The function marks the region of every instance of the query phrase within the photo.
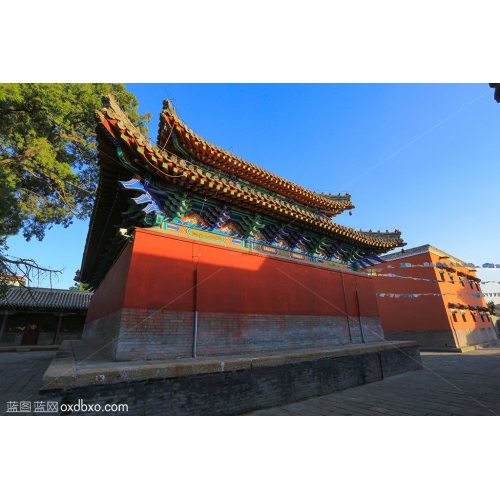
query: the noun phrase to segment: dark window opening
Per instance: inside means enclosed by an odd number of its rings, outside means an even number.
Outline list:
[[[69,315],[62,318],[60,333],[81,332],[83,331],[85,320],[85,316],[81,315]]]

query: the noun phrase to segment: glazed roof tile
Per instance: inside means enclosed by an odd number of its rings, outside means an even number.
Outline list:
[[[174,129],[190,154],[198,160],[206,164],[237,175],[262,187],[268,189],[312,207],[316,207],[332,215],[354,208],[349,194],[337,195],[321,194],[305,188],[260,167],[239,157],[233,153],[223,149],[207,141],[191,130],[178,116],[169,100],[164,100],[158,137],[158,143],[160,147],[170,147],[173,140],[171,132]],[[166,122],[170,127],[165,127]]]

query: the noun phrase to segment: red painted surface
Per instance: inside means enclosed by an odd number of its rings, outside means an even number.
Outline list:
[[[456,266],[449,259],[441,258],[430,251],[422,254],[406,257],[375,266],[380,272],[431,280],[439,280],[439,282],[421,281],[378,276],[374,278],[375,291],[380,293],[403,294],[423,294],[427,293],[442,294],[452,294],[441,296],[421,296],[417,298],[403,298],[377,297],[380,314],[384,331],[433,330],[450,330],[491,328],[492,324],[484,315],[484,322],[477,311],[475,323],[470,312],[466,311],[465,322],[459,311],[455,322],[447,303],[461,304],[486,307],[485,299],[475,297],[470,293],[482,293],[473,283],[472,288],[466,278],[463,286],[459,281],[458,271],[475,276],[475,270]],[[399,267],[401,262],[422,265],[426,262],[436,263],[440,262],[450,265],[456,269],[454,276],[454,283],[451,282],[448,271],[444,273],[445,281],[441,280],[438,267],[415,267],[403,268]]]
[[[345,300],[350,316],[379,317],[373,284],[373,279],[353,273],[320,268],[315,266],[272,258],[207,243],[178,238],[159,231],[136,229],[131,256],[128,251],[122,254],[96,293],[89,311],[88,322],[108,314],[120,308],[189,311],[194,311],[194,268],[198,269],[197,306],[198,312],[256,314],[279,314],[332,316],[345,316]],[[359,310],[356,292],[359,300]]]
[[[123,308],[129,270],[133,247],[131,244],[127,244],[112,267],[109,271],[100,287],[96,291],[92,297],[86,319],[86,324],[94,320],[108,315]]]

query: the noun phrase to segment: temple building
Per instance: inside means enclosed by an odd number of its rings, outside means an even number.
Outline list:
[[[369,269],[373,276],[382,325],[386,339],[392,341],[410,340],[417,341],[421,348],[453,350],[468,350],[474,346],[497,340],[497,336],[492,319],[480,286],[481,281],[476,275],[476,270],[463,261],[431,245],[423,245],[384,256],[385,263],[380,263]]]
[[[151,145],[108,95],[101,110],[96,113],[100,179],[78,280],[96,289],[90,304],[81,341],[64,341],[44,377],[38,399],[61,402],[90,400],[95,403],[124,402],[132,414],[187,415],[218,415],[241,414],[371,382],[422,367],[416,342],[385,342],[372,277],[358,271],[384,260],[378,256],[404,244],[400,232],[361,232],[335,223],[334,216],[354,208],[349,195],[333,195],[313,192],[276,175],[204,140],[181,121],[169,101],[163,103],[157,145]]]
[[[154,359],[244,353],[283,349],[294,349],[383,340],[372,279],[356,271],[381,261],[379,255],[404,245],[400,232],[362,232],[338,224],[333,220],[336,215],[354,208],[349,195],[318,194],[278,176],[210,143],[196,134],[180,120],[170,102],[165,100],[160,123],[157,145],[151,145],[120,109],[109,95],[104,108],[97,113],[98,146],[101,172],[99,186],[79,279],[96,289],[88,314],[83,337],[88,344],[101,349],[113,360]]]

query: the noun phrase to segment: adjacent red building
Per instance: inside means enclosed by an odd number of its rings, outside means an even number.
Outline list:
[[[431,245],[425,245],[383,256],[385,262],[369,268],[375,274],[374,281],[380,315],[386,340],[416,340],[421,347],[462,349],[495,340],[497,336],[474,268],[463,261]]]

